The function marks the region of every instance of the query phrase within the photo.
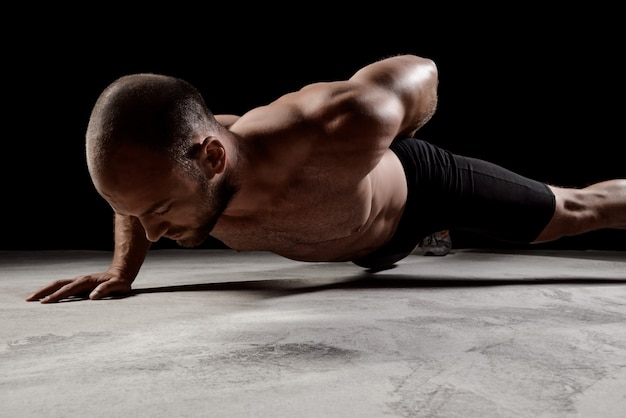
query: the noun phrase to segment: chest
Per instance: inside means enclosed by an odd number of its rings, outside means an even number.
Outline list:
[[[347,187],[338,182],[320,181],[319,183],[295,184],[278,188],[253,188],[241,190],[233,204],[235,210],[227,210],[218,222],[213,231],[213,235],[231,248],[241,250],[258,250],[285,253],[296,252],[300,253],[315,252],[321,247],[327,247],[353,236],[358,233],[368,219],[371,208],[371,192],[366,181]]]

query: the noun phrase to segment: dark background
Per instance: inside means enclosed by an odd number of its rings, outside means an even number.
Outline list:
[[[209,13],[186,9],[163,13],[159,17],[116,11],[106,18],[98,11],[72,11],[78,16],[69,20],[61,10],[40,11],[36,19],[21,15],[18,33],[8,34],[4,57],[4,154],[2,172],[3,195],[1,250],[112,249],[112,213],[106,202],[97,195],[87,173],[84,156],[84,134],[91,107],[102,90],[117,77],[132,72],[158,72],[183,77],[199,88],[213,112],[239,114],[311,82],[346,78],[362,66],[389,55],[412,53],[435,59],[440,70],[439,111],[418,135],[455,152],[489,160],[536,179],[566,186],[582,186],[609,178],[626,178],[624,155],[624,96],[626,92],[623,25],[616,10],[600,9],[560,10],[549,15],[543,9],[408,11],[388,5],[388,10],[340,16],[333,10],[248,10],[243,17],[232,10]],[[626,249],[626,231],[602,231],[543,245],[552,248]],[[454,246],[503,246],[479,237],[452,231]],[[175,247],[174,243],[161,242],[156,247]],[[205,247],[221,246],[217,241],[210,241]]]

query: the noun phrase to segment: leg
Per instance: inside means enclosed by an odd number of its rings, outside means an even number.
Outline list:
[[[597,183],[581,189],[556,187],[550,186],[556,198],[556,204],[555,211],[550,221],[539,235],[533,242],[538,243],[552,241],[562,237],[571,236],[602,229],[626,229],[626,179],[616,179]]]

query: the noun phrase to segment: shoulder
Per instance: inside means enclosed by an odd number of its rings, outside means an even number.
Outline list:
[[[217,122],[228,129],[229,128],[236,122],[240,119],[240,115],[226,114],[216,114],[214,116]]]
[[[401,104],[397,96],[376,84],[352,80],[342,80],[344,81],[322,82],[307,85],[298,91],[283,96],[273,103],[278,108],[289,111],[294,115],[309,123],[316,123],[333,135],[341,133],[352,134],[356,132],[370,133],[377,136],[383,134],[388,126],[395,126],[398,122]]]
[[[398,98],[375,84],[351,80],[322,82],[307,85],[297,91],[286,94],[267,105],[258,107],[246,113],[233,125],[231,130],[243,137],[262,139],[263,141],[296,143],[321,146],[330,151],[361,152],[384,149],[393,138],[402,115]]]

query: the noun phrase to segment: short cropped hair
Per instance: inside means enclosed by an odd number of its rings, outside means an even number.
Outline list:
[[[108,86],[98,98],[91,113],[86,134],[86,144],[87,158],[90,169],[100,170],[107,163],[112,151],[118,146],[124,143],[144,145],[152,149],[163,150],[175,162],[192,171],[188,155],[192,148],[192,140],[195,134],[205,128],[216,129],[218,125],[212,113],[208,108],[200,92],[190,83],[175,77],[149,73],[140,73],[120,77]]]

